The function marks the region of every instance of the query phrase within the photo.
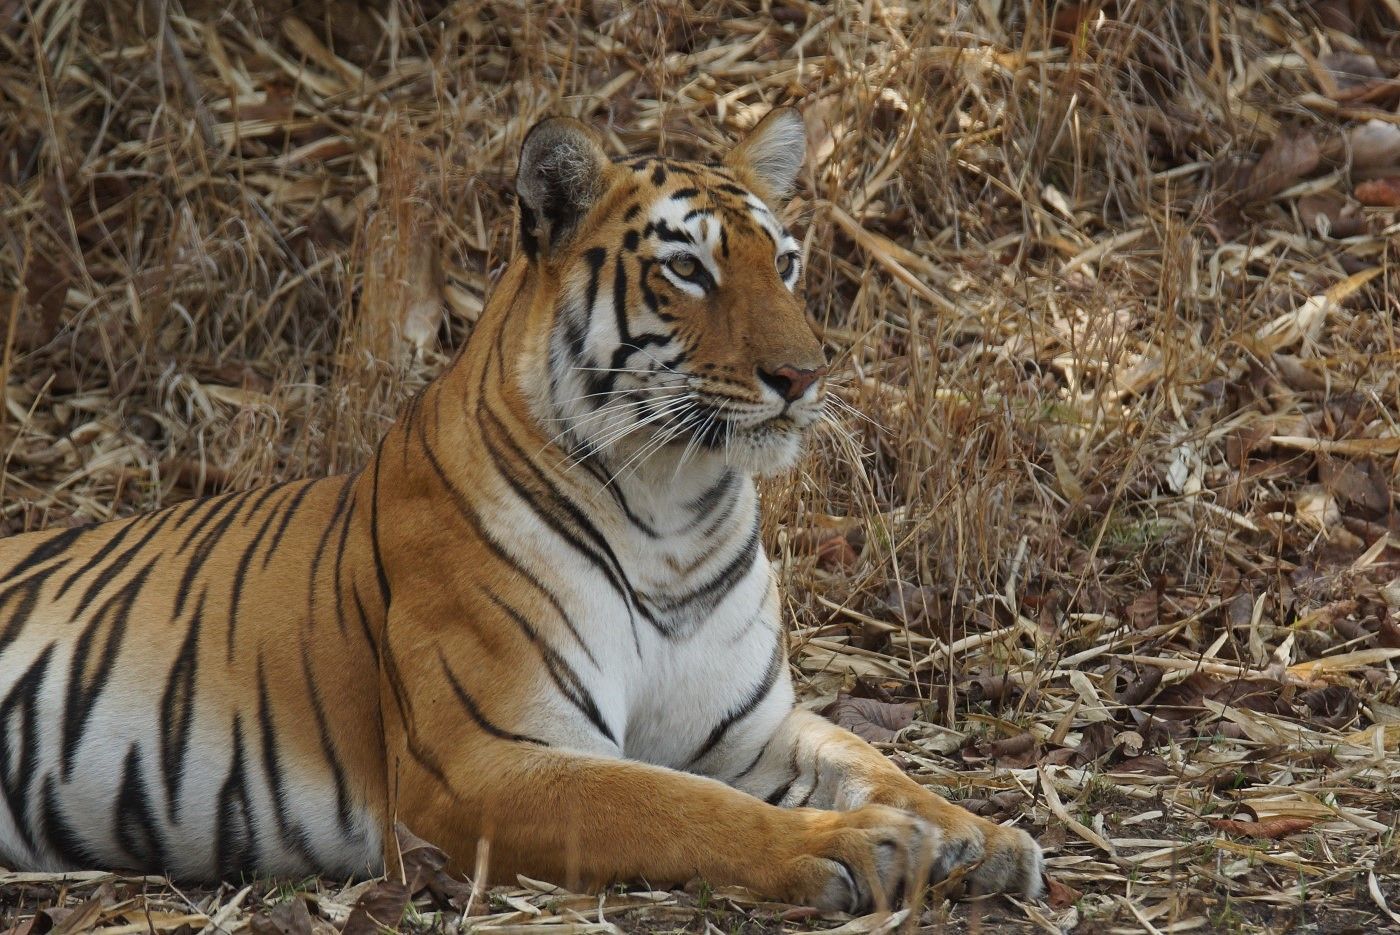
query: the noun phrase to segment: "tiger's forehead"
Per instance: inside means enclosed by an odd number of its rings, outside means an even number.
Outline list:
[[[648,157],[624,163],[631,172],[637,189],[623,219],[641,223],[640,237],[655,239],[676,249],[702,248],[716,260],[727,258],[735,237],[758,237],[776,253],[793,249],[797,244],[767,204],[743,186],[726,166],[655,157]]]

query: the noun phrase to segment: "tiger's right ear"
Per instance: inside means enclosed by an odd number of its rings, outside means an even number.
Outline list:
[[[577,119],[555,116],[536,123],[527,134],[521,149],[516,184],[520,210],[522,243],[532,260],[543,252],[546,256],[566,244],[578,225],[604,191],[606,174],[611,165],[598,134]]]

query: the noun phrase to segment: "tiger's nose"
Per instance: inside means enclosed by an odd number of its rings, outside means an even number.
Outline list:
[[[828,372],[825,366],[814,369],[799,369],[789,365],[783,365],[770,371],[759,367],[759,375],[763,382],[774,389],[785,401],[792,402],[800,398],[813,384]]]

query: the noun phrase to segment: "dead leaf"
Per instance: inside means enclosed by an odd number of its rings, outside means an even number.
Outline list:
[[[1328,70],[1338,87],[1343,89],[1366,84],[1372,81],[1386,77],[1374,58],[1370,55],[1347,52],[1333,52],[1321,56],[1319,60]]]
[[[1358,184],[1354,191],[1355,197],[1364,205],[1380,207],[1400,207],[1400,177],[1388,177],[1375,179]]]
[[[1329,685],[1324,687],[1305,691],[1298,695],[1296,700],[1307,712],[1306,722],[1311,726],[1320,726],[1333,729],[1339,729],[1348,726],[1356,719],[1359,709],[1360,701],[1353,689],[1343,685]]]
[[[1245,173],[1245,180],[1238,190],[1242,202],[1253,202],[1267,200],[1295,183],[1316,169],[1321,160],[1321,152],[1316,138],[1310,133],[1304,131],[1291,135],[1282,135],[1276,138],[1254,166]]]
[[[1037,763],[1039,751],[1035,736],[1028,731],[1011,737],[985,742],[973,742],[963,749],[962,756],[964,762],[971,764],[991,761],[1001,766],[1012,768],[1025,768]]]
[[[1081,892],[1047,875],[1042,877],[1045,888],[1045,899],[1052,909],[1065,909],[1075,904],[1082,896]]]
[[[1367,229],[1366,220],[1358,213],[1358,205],[1349,201],[1339,193],[1330,191],[1310,194],[1300,198],[1297,204],[1298,213],[1306,230],[1324,237],[1344,238],[1359,235]]]
[[[816,561],[817,567],[828,571],[845,570],[855,567],[859,561],[858,554],[844,535],[837,534],[821,541],[816,547]]]
[[[845,693],[840,693],[835,701],[822,710],[823,716],[870,742],[889,742],[894,740],[898,732],[912,723],[917,709],[915,705],[908,703],[891,704],[865,698],[855,698]]]
[[[289,900],[253,916],[249,921],[249,927],[253,935],[313,935],[312,919],[305,900],[298,897]]]
[[[1173,771],[1162,757],[1154,755],[1144,755],[1126,759],[1110,768],[1109,773],[1136,773],[1153,776],[1161,776],[1172,775]]]
[[[47,917],[41,913],[24,920],[0,933],[0,935],[45,935],[48,929]]]
[[[386,880],[377,883],[362,894],[355,904],[341,931],[342,935],[378,935],[385,930],[395,931],[409,899],[409,889],[402,883]]]
[[[449,874],[446,869],[450,859],[443,850],[414,834],[401,822],[394,825],[405,883],[410,894],[415,895],[426,889],[441,901],[450,903],[454,899],[465,899],[472,891],[471,884],[458,879]]]
[[[1347,135],[1353,169],[1368,169],[1393,165],[1400,163],[1400,126],[1376,119],[1372,119],[1364,123],[1350,128]]]
[[[54,922],[49,935],[76,935],[94,928],[101,915],[103,909],[115,903],[114,893],[109,885],[101,889],[90,898],[73,908],[57,908],[46,910],[45,914]]]
[[[1257,821],[1229,819],[1210,819],[1209,824],[1216,829],[1232,835],[1276,840],[1286,836],[1304,831],[1316,823],[1311,819],[1287,817],[1273,817]]]
[[[1391,507],[1391,495],[1386,472],[1373,458],[1346,460],[1322,457],[1318,459],[1318,477],[1323,486],[1342,503],[1351,506],[1358,506],[1374,515],[1384,515]]]

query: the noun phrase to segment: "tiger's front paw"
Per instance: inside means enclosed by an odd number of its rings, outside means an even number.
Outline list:
[[[854,914],[894,908],[928,876],[940,845],[939,834],[931,824],[906,811],[875,805],[846,812],[812,812],[811,825],[800,850],[785,869],[782,898],[826,910],[844,911]]]
[[[1020,829],[1004,827],[969,815],[971,822],[959,822],[943,828],[942,841],[934,860],[932,878],[935,883],[955,877],[963,881],[969,894],[1009,893],[1034,898],[1039,897],[1042,889],[1043,857],[1040,847],[1028,833]]]

